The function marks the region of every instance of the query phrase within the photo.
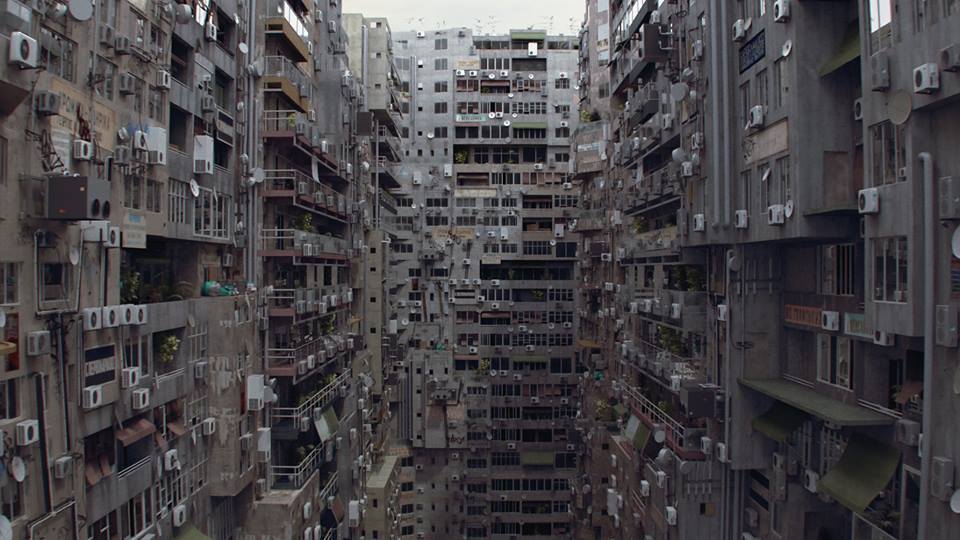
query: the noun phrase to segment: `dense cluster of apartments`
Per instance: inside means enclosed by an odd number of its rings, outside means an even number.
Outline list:
[[[347,13],[337,0],[0,0],[0,343],[0,538],[288,540],[753,539],[935,540],[960,537],[960,493],[956,479],[960,374],[957,368],[960,222],[960,2],[952,0],[587,0],[580,35],[566,37],[531,28],[484,36],[464,27],[393,32],[387,19]]]

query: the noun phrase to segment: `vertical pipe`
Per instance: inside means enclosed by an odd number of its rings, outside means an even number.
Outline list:
[[[720,34],[720,26],[722,22],[719,15],[723,0],[712,0],[708,17],[710,24],[709,58],[710,62],[710,97],[709,104],[712,109],[711,116],[711,140],[715,146],[721,141],[719,118],[719,112],[723,107],[720,89],[721,83],[720,62],[717,52],[717,47],[723,40]],[[721,168],[721,159],[720,152],[710,152],[711,169],[712,179],[711,185],[713,202],[711,215],[711,224],[715,229],[720,225],[720,204],[719,178],[723,172]]]
[[[922,429],[923,437],[920,445],[921,455],[921,476],[918,538],[927,538],[927,526],[929,507],[928,501],[930,487],[931,441],[932,434],[931,417],[935,320],[934,306],[935,302],[935,289],[934,238],[936,230],[935,223],[936,218],[934,173],[932,155],[927,152],[921,152],[918,156],[922,169],[922,177],[924,212],[924,258],[923,293],[924,363]]]

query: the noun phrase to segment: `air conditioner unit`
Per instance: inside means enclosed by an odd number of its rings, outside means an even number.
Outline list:
[[[187,507],[185,504],[181,504],[174,507],[173,514],[173,527],[182,527],[186,523],[187,517]]]
[[[10,34],[10,41],[8,47],[8,62],[18,66],[22,69],[32,69],[38,67],[39,59],[40,49],[36,40],[23,32],[15,31]]]
[[[601,257],[600,257],[602,262],[612,262],[612,254],[610,253],[601,253]]]
[[[898,419],[896,425],[896,441],[902,444],[913,447],[918,446],[922,427],[920,423],[915,421],[904,419]]]
[[[679,319],[681,316],[681,303],[672,303],[671,306],[670,316],[674,319]]]
[[[940,89],[940,84],[939,69],[937,63],[926,63],[915,68],[913,73],[914,81],[914,93],[930,94]]]
[[[83,408],[89,410],[102,406],[103,402],[103,389],[102,385],[87,386],[83,389],[82,398],[82,402]]]
[[[746,23],[744,19],[738,19],[733,26],[733,41],[738,42],[744,40],[746,36]]]
[[[247,400],[247,406],[248,410],[254,411],[258,411],[263,409],[264,405],[264,401],[262,397],[249,397]]]
[[[470,72],[469,70],[469,76],[472,77],[477,77],[479,74],[479,72],[475,70],[471,70]]]
[[[83,308],[83,319],[84,331],[92,331],[102,329],[102,308],[96,307],[94,308]]]
[[[681,176],[687,178],[694,176],[694,165],[692,161],[685,161],[681,163]]]
[[[722,442],[717,442],[716,444],[717,458],[721,463],[725,463],[729,461],[729,457],[726,443]]]
[[[130,95],[136,93],[135,79],[133,75],[129,73],[121,73],[118,79],[118,90],[121,95]]]
[[[780,204],[775,204],[768,207],[767,215],[768,219],[768,225],[783,225],[785,220],[784,205]]]
[[[830,331],[838,331],[839,329],[840,313],[837,311],[828,311],[824,310],[822,313],[822,329]]]
[[[134,410],[143,410],[150,406],[150,390],[145,388],[143,389],[137,389],[133,391],[132,396],[133,404],[132,406]]]
[[[30,332],[27,337],[27,356],[38,356],[50,354],[51,348],[51,335],[49,330],[41,330]]]
[[[104,25],[99,27],[98,34],[98,40],[101,45],[108,47],[112,47],[114,43],[115,37],[115,31],[113,27],[109,25]]]
[[[870,60],[871,70],[871,89],[874,91],[885,91],[889,89],[891,84],[890,67],[890,61],[887,51],[881,51],[872,55]]]
[[[136,386],[140,383],[141,372],[139,367],[130,367],[126,368],[123,368],[122,372],[121,383],[122,388],[131,388]]]
[[[218,32],[218,29],[216,25],[208,22],[205,27],[205,33],[204,31],[205,38],[209,41],[216,41]]]
[[[156,87],[169,90],[171,86],[172,81],[170,72],[166,70],[158,70],[157,75],[157,80]]]
[[[790,0],[776,0],[774,3],[774,18],[775,22],[782,23],[789,21],[790,17]]]
[[[735,211],[735,227],[739,229],[744,229],[748,228],[748,214],[747,210],[741,209]]]
[[[673,122],[673,115],[669,113],[661,114],[661,128],[664,130],[668,130],[672,128]]]
[[[692,56],[691,54],[693,60],[698,60],[702,59],[704,52],[704,44],[702,40],[698,39],[693,42],[692,51]]]
[[[759,128],[763,127],[765,118],[765,113],[764,106],[760,105],[756,105],[751,108],[749,115],[748,123],[747,128]]]
[[[882,346],[893,346],[895,342],[894,334],[883,331],[878,330],[874,332],[874,344]]]
[[[426,33],[423,31],[417,31],[416,33],[416,37],[419,39],[423,39],[426,37]]]
[[[818,483],[820,478],[818,473],[810,469],[806,469],[804,473],[804,486],[809,492],[813,493],[817,493],[817,489]]]
[[[146,132],[141,130],[135,130],[133,138],[133,149],[139,152],[144,152],[150,150],[149,138]]]
[[[34,108],[39,116],[45,117],[59,114],[61,105],[61,97],[59,93],[48,91],[35,91]]]
[[[208,417],[203,420],[202,425],[202,432],[204,436],[208,436],[213,435],[216,431],[217,423],[216,418]]]
[[[857,122],[863,120],[863,102],[862,98],[859,98],[854,101],[854,118]]]
[[[102,308],[103,310],[103,314],[102,316],[104,328],[111,328],[120,326],[122,306],[106,306]]]
[[[135,320],[135,306],[132,304],[125,304],[120,307],[120,324],[126,326],[133,325]]]
[[[459,69],[455,71],[457,77],[462,77],[466,76],[466,71],[461,69]]]
[[[164,471],[171,471],[178,470],[181,468],[181,464],[179,458],[177,449],[169,449],[164,454]]]
[[[205,379],[208,365],[207,361],[197,361],[193,366],[193,371],[194,379],[201,380]]]
[[[54,461],[55,478],[60,479],[65,479],[72,473],[73,467],[73,455],[65,455],[58,458]]]
[[[75,140],[73,144],[73,149],[72,156],[74,160],[88,161],[93,158],[93,146],[91,142],[82,140]]]
[[[40,433],[38,420],[31,419],[18,422],[16,425],[16,444],[19,446],[28,446],[37,443],[39,440]]]
[[[535,165],[534,163],[534,170],[539,171],[545,170],[544,169],[544,164],[540,163],[536,163]]]
[[[703,232],[705,229],[705,218],[704,214],[700,213],[694,215],[693,226],[693,230],[696,232]]]
[[[533,345],[526,345],[525,349],[529,352],[533,352],[535,350],[535,346]]]

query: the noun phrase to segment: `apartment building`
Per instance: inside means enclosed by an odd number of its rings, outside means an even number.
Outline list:
[[[5,469],[0,527],[15,538],[350,538],[361,520],[369,441],[362,424],[373,381],[362,298],[369,283],[361,278],[372,254],[364,239],[375,224],[356,217],[369,213],[364,195],[375,180],[362,165],[366,154],[356,126],[362,91],[347,69],[346,44],[338,2],[224,0],[219,2],[71,2],[67,5],[6,0],[0,21],[0,102],[0,188],[5,242],[0,259],[4,285],[0,308]]]
[[[574,135],[579,148],[599,148],[603,165],[577,153],[576,172],[583,180],[584,210],[577,224],[587,251],[599,255],[584,266],[581,331],[599,335],[589,368],[602,373],[585,384],[587,416],[598,420],[577,491],[578,537],[661,538],[952,538],[960,525],[960,498],[954,491],[955,430],[938,428],[952,414],[956,315],[949,279],[956,159],[946,151],[957,135],[953,126],[958,18],[955,3],[823,2],[745,0],[733,2],[638,1],[609,2],[609,101],[597,103],[601,92],[582,92],[581,109],[611,110],[609,137],[604,139],[601,114]],[[600,43],[588,17],[582,47]],[[603,64],[580,66],[586,85]]]
[[[403,163],[394,195],[397,205],[387,282],[392,318],[384,341],[394,362],[386,368],[395,391],[391,403],[399,466],[398,538],[494,538],[567,536],[572,530],[569,487],[580,447],[573,425],[576,409],[574,343],[577,234],[574,223],[579,191],[570,180],[569,137],[578,120],[571,108],[578,53],[576,39],[525,29],[502,35],[480,36],[465,28],[444,30],[395,33],[393,46],[405,101],[401,128]]]

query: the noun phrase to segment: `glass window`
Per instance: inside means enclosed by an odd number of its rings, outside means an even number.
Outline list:
[[[40,28],[40,62],[48,73],[58,76],[68,81],[75,82],[75,44],[45,27]]]
[[[19,304],[19,289],[20,263],[10,262],[2,262],[0,265],[0,305],[14,305]]]
[[[884,49],[890,46],[892,42],[892,4],[893,0],[867,0],[867,6],[870,26],[871,38],[871,51],[874,52]]]
[[[873,240],[874,271],[873,276],[874,293],[873,297],[875,301],[904,302],[908,301],[908,281],[909,275],[908,246],[906,237],[892,237]]]
[[[817,334],[818,344],[818,380],[834,385],[850,389],[852,381],[851,375],[852,367],[853,341],[846,337],[823,334]]]
[[[0,381],[0,419],[7,420],[17,418],[19,414],[17,387],[17,379],[9,379],[4,381]]]

